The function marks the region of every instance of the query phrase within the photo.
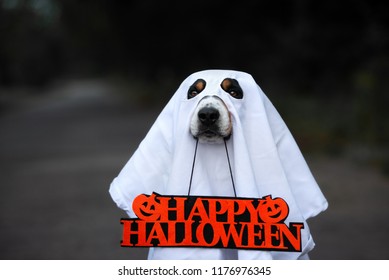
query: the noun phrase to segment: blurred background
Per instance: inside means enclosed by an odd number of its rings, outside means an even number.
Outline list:
[[[305,0],[287,1],[197,1],[19,0],[0,0],[0,259],[145,259],[148,250],[120,248],[121,230],[120,218],[126,216],[111,200],[108,193],[109,184],[133,153],[166,103],[184,78],[196,71],[207,69],[234,69],[250,73],[268,96],[288,125],[329,203],[329,209],[309,222],[317,246],[311,254],[312,259],[389,259],[389,112],[388,108],[389,94],[389,5],[384,1],[351,0],[318,2]]]

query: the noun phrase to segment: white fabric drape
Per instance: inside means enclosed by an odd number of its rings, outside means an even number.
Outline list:
[[[293,137],[275,108],[251,76],[247,73],[227,70],[208,70],[195,73],[185,79],[162,111],[146,136],[110,187],[110,194],[119,207],[126,211],[130,217],[136,218],[131,208],[133,199],[140,194],[150,194],[154,192],[164,195],[187,195],[196,139],[189,132],[190,118],[199,100],[207,95],[217,95],[225,102],[232,116],[233,128],[231,137],[227,142],[238,197],[255,197],[260,198],[267,195],[283,198],[288,204],[290,212],[286,222],[304,222],[302,233],[302,252],[262,251],[223,249],[187,248],[150,248],[149,259],[292,259],[305,258],[314,245],[306,220],[327,209],[327,202],[311,173]],[[224,144],[199,143],[192,184],[191,195],[220,196],[234,196]],[[245,96],[241,99],[234,99],[219,86],[225,78],[232,78],[238,81]],[[187,95],[188,88],[199,78],[206,80],[206,88],[197,96],[188,100]]]

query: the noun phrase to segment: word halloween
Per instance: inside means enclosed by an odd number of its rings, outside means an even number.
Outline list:
[[[150,195],[141,194],[133,200],[133,210],[138,218],[132,219],[120,219],[123,226],[121,247],[203,247],[291,251],[301,251],[301,231],[304,227],[303,223],[289,223],[288,227],[284,222],[289,213],[289,207],[283,198],[273,198],[269,195],[261,199],[245,198],[212,197],[192,196],[164,196],[154,193]]]

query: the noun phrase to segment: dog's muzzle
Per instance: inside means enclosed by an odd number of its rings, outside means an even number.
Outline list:
[[[200,100],[192,116],[190,126],[190,131],[194,138],[198,138],[202,142],[217,143],[229,138],[231,134],[232,130],[231,116],[225,104],[222,99],[216,96],[206,96]]]

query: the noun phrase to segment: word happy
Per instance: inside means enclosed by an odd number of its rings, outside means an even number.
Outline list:
[[[289,223],[288,227],[284,222],[289,213],[288,204],[281,198],[273,198],[269,195],[259,199],[245,198],[212,197],[190,196],[164,196],[154,193],[150,195],[141,194],[133,200],[133,210],[138,218],[132,219],[121,219],[123,229],[121,247],[203,247],[290,251],[301,252],[301,231],[304,227],[302,223]]]

